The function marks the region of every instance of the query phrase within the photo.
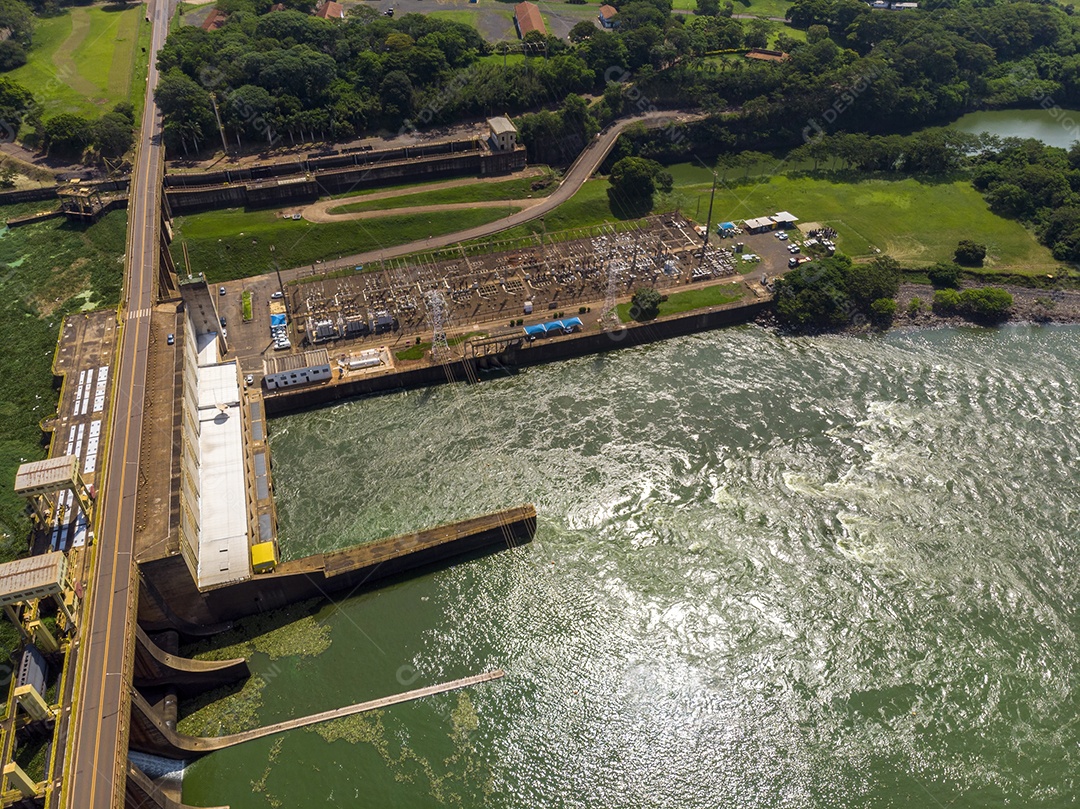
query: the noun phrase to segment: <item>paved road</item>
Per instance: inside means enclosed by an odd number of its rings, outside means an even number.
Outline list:
[[[156,55],[167,34],[170,0],[150,0],[148,11],[153,23],[146,102],[129,205],[129,225],[125,304],[120,308],[123,331],[117,361],[107,461],[98,507],[102,509],[80,638],[82,663],[79,673],[78,696],[71,716],[64,779],[63,805],[72,809],[113,809],[124,805],[131,658],[126,652],[133,639],[130,622],[134,614],[134,599],[132,554],[135,534],[135,505],[142,432],[151,308],[154,302],[154,274],[162,167],[159,114],[151,96],[157,80]]]
[[[497,221],[465,230],[400,245],[353,255],[331,262],[325,262],[317,267],[322,272],[454,245],[464,241],[488,237],[521,224],[540,218],[570,199],[601,164],[623,130],[632,125],[642,123],[648,127],[662,126],[671,120],[688,121],[702,119],[704,115],[671,111],[655,111],[633,118],[621,120],[604,131],[581,153],[566,173],[558,189],[538,204]],[[311,264],[281,272],[284,280],[311,275]]]

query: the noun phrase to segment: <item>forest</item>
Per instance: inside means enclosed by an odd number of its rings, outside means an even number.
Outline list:
[[[529,34],[523,43],[487,44],[471,26],[411,13],[392,19],[360,6],[344,21],[323,20],[297,10],[267,12],[252,0],[220,0],[230,17],[220,30],[207,32],[187,25],[173,32],[158,61],[162,74],[158,97],[166,116],[166,140],[173,149],[197,149],[215,134],[211,92],[231,138],[345,139],[373,131],[437,125],[489,114],[558,111],[571,93],[600,96],[587,113],[599,127],[623,111],[630,85],[655,107],[693,108],[717,114],[683,150],[707,143],[714,150],[791,148],[812,135],[837,131],[883,133],[944,121],[976,107],[1021,105],[1037,96],[1065,106],[1080,102],[1080,40],[1075,19],[1061,7],[1024,2],[971,3],[931,0],[931,9],[897,14],[875,10],[859,0],[799,0],[791,8],[792,23],[806,30],[805,43],[781,33],[776,44],[791,55],[781,63],[750,62],[737,52],[761,36],[756,22],[731,19],[730,5],[714,14],[672,14],[670,0],[618,0],[618,27],[608,32],[587,22],[574,27],[568,40]],[[550,131],[580,131],[549,122],[535,128],[543,137],[524,137],[534,160],[549,159]],[[526,58],[503,64],[498,52],[508,46],[524,52]]]

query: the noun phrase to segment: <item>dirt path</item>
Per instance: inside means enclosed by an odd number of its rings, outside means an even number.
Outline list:
[[[323,223],[380,218],[395,215],[430,213],[458,210],[467,210],[479,208],[495,208],[506,209],[515,208],[519,211],[532,207],[543,202],[545,198],[520,200],[500,200],[424,205],[357,212],[341,214],[329,214],[323,211],[303,211],[303,217],[310,222]]]
[[[100,93],[97,87],[80,75],[72,58],[72,54],[77,50],[87,36],[90,26],[90,21],[88,12],[85,8],[73,7],[70,11],[72,22],[72,32],[57,49],[53,56],[54,63],[61,78],[76,92],[91,98],[97,97]]]
[[[479,179],[475,178],[465,178],[361,195],[349,198],[321,200],[302,208],[296,208],[308,222],[324,223],[371,217],[363,214],[384,214],[402,212],[421,212],[412,208],[398,208],[381,211],[334,214],[330,213],[332,209],[363,202],[375,201],[482,183],[495,183],[546,175],[547,171],[538,167],[532,167],[512,174]],[[522,203],[516,207],[524,208],[541,200],[494,201],[490,204],[480,203],[468,203],[465,207],[494,207],[492,206]],[[463,205],[454,203],[438,207],[450,209]],[[417,206],[421,208],[429,209],[433,206]],[[283,212],[293,213],[293,209],[289,209]]]

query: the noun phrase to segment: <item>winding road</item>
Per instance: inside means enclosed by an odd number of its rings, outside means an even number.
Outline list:
[[[583,150],[565,174],[562,182],[553,193],[536,204],[496,221],[464,230],[399,245],[347,256],[332,262],[325,262],[319,266],[321,271],[330,271],[375,261],[400,257],[414,253],[448,247],[466,241],[485,238],[542,217],[570,199],[599,167],[624,130],[636,124],[642,124],[651,129],[674,123],[684,123],[705,118],[705,114],[676,111],[653,111],[634,118],[622,119],[601,132],[592,143]],[[311,275],[312,265],[306,265],[281,272],[284,281]],[[437,206],[445,210],[446,206]]]

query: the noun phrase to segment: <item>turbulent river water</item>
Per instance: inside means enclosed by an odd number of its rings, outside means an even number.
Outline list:
[[[264,684],[256,717],[261,724],[501,667],[503,680],[213,754],[187,769],[183,795],[191,804],[232,806],[575,807],[1063,807],[1080,802],[1080,474],[1077,470],[1080,328],[1015,328],[892,333],[883,338],[783,338],[755,328],[725,330],[527,371],[520,376],[357,401],[272,422],[272,447],[285,555],[292,558],[523,502],[535,502],[541,518],[534,542],[402,581],[316,609],[331,644],[316,657],[251,658]]]

